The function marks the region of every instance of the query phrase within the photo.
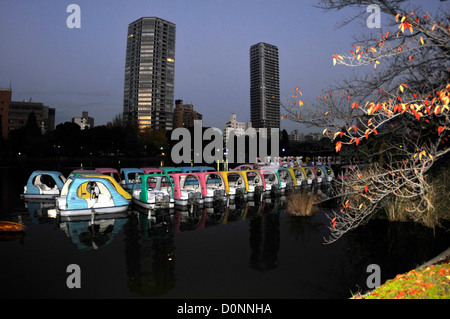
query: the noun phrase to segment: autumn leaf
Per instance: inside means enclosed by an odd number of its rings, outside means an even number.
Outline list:
[[[368,191],[368,187],[367,184],[364,188],[365,193],[369,192]]]
[[[444,126],[440,126],[438,129],[438,134],[440,137],[440,133],[441,134],[443,130],[445,130],[446,127]]]
[[[336,147],[335,145],[336,152],[339,152],[342,146],[342,144],[339,140],[336,144]]]
[[[355,143],[358,147],[359,142],[360,142],[359,138],[357,138],[355,139]]]
[[[401,84],[399,87],[400,91],[403,92],[404,92],[404,88],[408,88],[409,87],[405,84]]]

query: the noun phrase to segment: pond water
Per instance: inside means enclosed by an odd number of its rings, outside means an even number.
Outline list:
[[[390,223],[384,220],[375,220],[331,244],[324,244],[324,237],[328,235],[326,209],[311,217],[293,217],[285,213],[285,198],[273,198],[258,202],[246,202],[235,205],[189,210],[158,211],[149,217],[147,213],[130,209],[125,215],[101,220],[96,219],[93,226],[90,220],[66,221],[48,216],[48,210],[53,208],[52,204],[26,203],[19,197],[31,171],[29,167],[14,168],[0,168],[0,220],[22,221],[27,227],[24,237],[0,237],[0,254],[1,298],[224,298],[274,299],[321,298],[348,298],[355,292],[367,290],[366,281],[370,273],[366,271],[369,264],[380,265],[382,282],[411,269],[434,257],[448,247],[449,234],[442,231],[433,232],[417,225],[404,223]],[[80,266],[81,287],[69,289],[66,281],[71,273],[67,268],[73,264]],[[71,168],[64,168],[60,170],[67,175]]]

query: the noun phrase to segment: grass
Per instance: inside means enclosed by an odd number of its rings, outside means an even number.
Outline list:
[[[450,299],[450,265],[448,260],[441,264],[434,265],[424,268],[412,270],[406,273],[397,275],[394,279],[389,280],[378,288],[364,295],[357,294],[351,298],[354,299]]]
[[[319,203],[319,197],[314,191],[300,190],[302,191],[291,192],[287,197],[287,211],[290,215],[297,216],[310,216],[314,215],[317,211],[317,207],[315,205]]]

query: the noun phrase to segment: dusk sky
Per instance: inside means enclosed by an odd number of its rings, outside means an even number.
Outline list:
[[[0,4],[0,87],[13,87],[13,101],[31,99],[56,109],[56,124],[68,121],[87,110],[97,125],[105,124],[123,111],[124,67],[128,24],[144,16],[154,16],[176,23],[175,92],[175,99],[182,99],[185,104],[193,104],[195,110],[203,115],[204,125],[222,129],[232,113],[236,113],[238,121],[250,121],[250,85],[249,52],[250,46],[259,42],[266,42],[277,46],[279,50],[281,97],[291,95],[298,86],[303,93],[305,103],[313,100],[327,85],[351,74],[354,70],[332,64],[332,55],[350,51],[354,37],[363,33],[383,31],[383,15],[381,19],[382,29],[370,29],[361,23],[355,22],[340,29],[335,28],[344,17],[351,14],[355,9],[336,12],[324,12],[312,5],[318,1],[282,0],[133,0],[127,1],[73,0],[67,1],[57,0],[2,0]],[[73,3],[81,7],[81,28],[67,28],[66,21],[70,14],[66,12],[67,6]],[[448,10],[449,4],[438,0],[423,1],[424,7],[433,12],[441,4]],[[305,131],[299,124],[286,120],[281,120],[281,128]]]

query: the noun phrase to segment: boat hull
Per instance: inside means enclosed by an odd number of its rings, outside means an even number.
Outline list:
[[[150,202],[151,203],[141,201],[134,198],[133,198],[132,202],[134,204],[147,209],[157,209],[174,208],[174,202],[164,202],[160,203]]]
[[[89,216],[93,214],[97,215],[114,214],[123,212],[127,211],[128,207],[128,205],[121,205],[123,206],[103,207],[96,208],[76,209],[70,210],[58,209],[60,216],[66,217],[71,216]]]
[[[21,197],[26,200],[40,200],[45,201],[52,200],[56,199],[59,195],[60,194],[22,194],[22,196]]]

